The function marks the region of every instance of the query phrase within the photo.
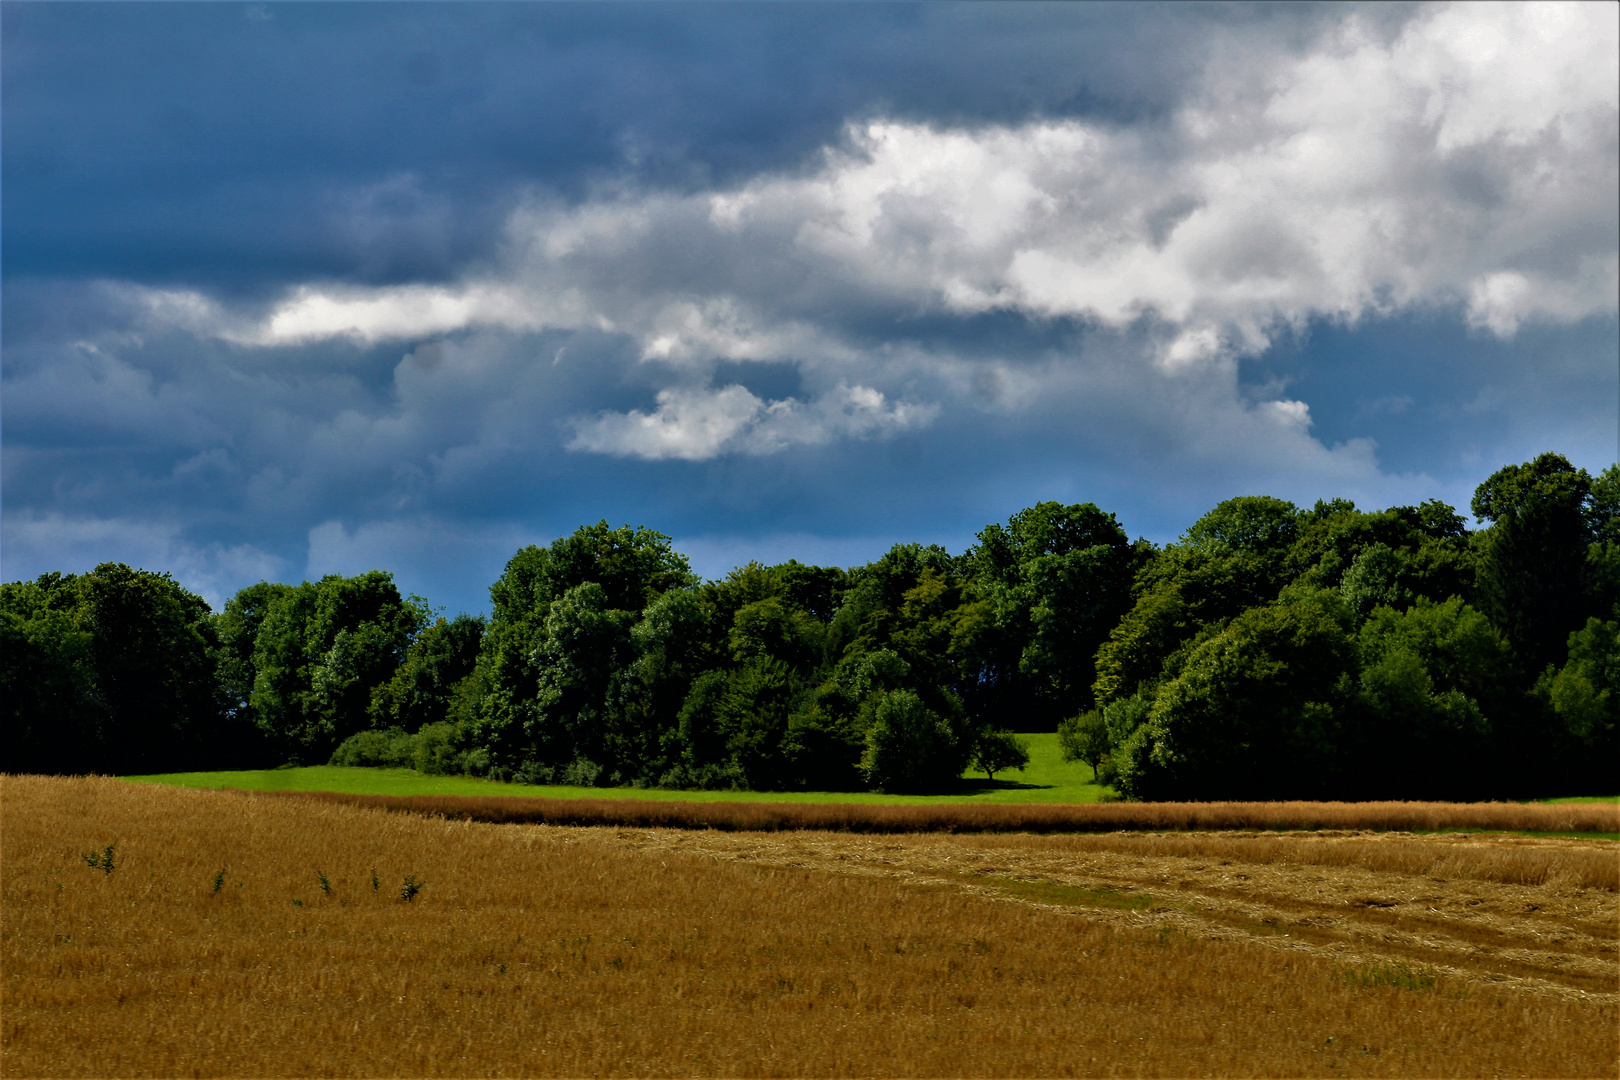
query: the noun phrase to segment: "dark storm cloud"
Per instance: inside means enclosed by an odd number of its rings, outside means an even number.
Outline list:
[[[1373,506],[1438,496],[1459,504],[1489,470],[1551,447],[1598,467],[1614,446],[1614,84],[1597,65],[1546,65],[1526,46],[1544,28],[1496,26],[1488,9],[1325,6],[140,4],[4,6],[4,572],[7,579],[114,558],[171,570],[216,601],[248,581],[385,567],[437,603],[473,610],[512,549],[602,518],[671,532],[709,575],[749,558],[865,561],[900,539],[965,545],[983,524],[1043,498],[1097,501],[1136,532],[1167,540],[1221,497],[1262,491],[1304,501],[1341,494]],[[1478,19],[1474,40],[1519,42],[1496,58],[1458,55],[1450,21]]]
[[[4,10],[6,269],[9,275],[61,274],[207,283],[215,290],[253,288],[311,275],[384,282],[440,278],[487,250],[518,193],[537,188],[575,200],[627,170],[654,187],[700,188],[799,164],[856,116],[874,113],[950,124],[1016,121],[1034,115],[1090,115],[1124,121],[1159,115],[1174,103],[1203,52],[1238,33],[1301,38],[1322,13],[1181,6],[1139,12],[1103,5],[974,5],[370,4],[136,5],[7,5]]]

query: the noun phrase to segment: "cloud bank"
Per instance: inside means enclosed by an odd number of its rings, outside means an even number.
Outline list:
[[[1445,495],[1465,467],[1475,483],[1503,455],[1539,451],[1559,420],[1590,443],[1600,415],[1584,388],[1609,372],[1620,264],[1620,41],[1610,7],[1551,4],[1318,9],[1283,32],[1250,26],[1222,33],[1147,111],[1037,107],[991,117],[867,104],[850,112],[834,138],[788,164],[660,183],[628,135],[624,168],[508,194],[496,241],[433,274],[284,274],[271,289],[227,291],[202,282],[115,277],[9,286],[5,413],[8,562],[35,551],[49,523],[134,521],[159,506],[164,523],[145,547],[239,563],[264,547],[284,567],[348,566],[416,543],[483,562],[535,520],[543,533],[598,514],[667,515],[715,550],[739,550],[730,534],[899,536],[896,514],[951,537],[1040,497],[1123,499],[1159,529],[1186,509],[1246,490],[1384,501]],[[427,247],[455,199],[396,171],[322,204],[367,237],[400,227]],[[1313,359],[1313,340],[1369,341],[1380,326],[1447,326],[1446,345],[1415,363],[1365,347],[1330,361]],[[1447,458],[1385,459],[1403,426],[1448,432]]]

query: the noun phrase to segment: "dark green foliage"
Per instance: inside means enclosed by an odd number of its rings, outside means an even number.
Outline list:
[[[330,765],[350,767],[407,767],[414,756],[415,741],[409,733],[397,728],[382,730],[371,729],[358,732],[348,738],[335,749],[329,760]]]
[[[6,770],[18,772],[82,772],[104,767],[103,731],[109,717],[96,681],[92,632],[81,627],[75,615],[71,588],[60,588],[61,575],[51,574],[34,581],[0,585],[0,689],[4,703],[3,741]]]
[[[959,776],[967,758],[949,724],[913,691],[903,689],[876,692],[865,706],[871,715],[866,727],[866,746],[861,761],[862,774],[874,790],[889,792],[914,792],[937,790],[943,780]]]
[[[1478,487],[1471,505],[1476,517],[1492,526],[1477,536],[1479,597],[1483,609],[1506,636],[1529,671],[1560,660],[1568,634],[1582,625],[1591,612],[1585,587],[1587,553],[1599,523],[1594,520],[1590,477],[1561,456],[1548,453],[1527,464],[1504,467]]]
[[[107,563],[84,575],[47,574],[33,582],[0,585],[0,686],[5,690],[5,767],[19,771],[150,771],[236,764],[252,740],[226,709],[215,668],[218,641],[210,609],[203,599],[182,589],[170,576]]]
[[[1073,704],[1088,705],[1097,675],[1093,657],[1131,604],[1131,582],[1143,558],[1113,516],[1088,503],[1068,506],[1046,501],[1012,516],[1006,525],[987,525],[964,560],[974,575],[975,593],[986,605],[987,626],[974,636],[967,653],[981,663],[976,686],[966,694],[973,710],[989,721],[995,716],[1020,715],[1027,730],[1052,730]]]
[[[224,610],[214,621],[219,643],[217,673],[226,708],[232,714],[251,722],[253,717],[251,703],[256,675],[254,657],[259,632],[272,601],[293,591],[289,585],[262,581],[244,588],[226,602]]]
[[[422,600],[402,600],[389,572],[372,571],[349,578],[331,574],[314,583],[305,582],[269,599],[260,623],[253,653],[255,680],[250,703],[256,723],[286,754],[324,761],[345,738],[367,726],[372,695],[395,675],[412,640],[427,622],[428,612]]]
[[[482,619],[463,614],[450,621],[441,618],[418,634],[407,649],[404,658],[389,681],[373,690],[368,710],[370,722],[377,726],[399,727],[414,732],[424,725],[446,720],[460,683],[472,676],[477,663],[484,627]]]
[[[1133,737],[1145,740],[1147,755],[1121,770],[1121,784],[1132,797],[1196,799],[1323,797],[1335,791],[1342,739],[1341,724],[1354,657],[1348,614],[1334,593],[1308,589],[1266,606],[1249,609],[1192,652],[1182,670],[1158,692],[1145,725]]]
[[[1569,635],[1567,661],[1559,668],[1548,667],[1536,683],[1534,694],[1543,710],[1551,715],[1554,737],[1563,753],[1557,759],[1570,763],[1576,776],[1585,777],[1588,785],[1599,790],[1613,787],[1614,763],[1620,756],[1620,621],[1592,618],[1583,628]]]
[[[792,668],[781,661],[763,655],[752,658],[732,674],[717,712],[718,727],[725,740],[726,758],[738,771],[745,785],[758,790],[783,786],[786,779],[788,760],[784,743],[794,700],[799,689]]]
[[[109,876],[115,868],[115,844],[109,844],[101,852],[94,851],[81,854],[81,858],[86,862],[87,866],[93,869],[100,869]]]
[[[1221,503],[1192,526],[1180,540],[1143,565],[1135,583],[1135,603],[1112,629],[1097,652],[1095,694],[1101,704],[1157,687],[1173,676],[1178,651],[1195,639],[1203,628],[1228,620],[1253,607],[1270,602],[1294,575],[1290,551],[1300,535],[1300,514],[1291,502],[1263,497],[1239,497]]]
[[[749,564],[702,585],[662,533],[601,523],[515,554],[491,590],[493,618],[431,619],[425,601],[401,598],[387,572],[244,588],[217,617],[167,577],[116,565],[0,586],[0,678],[7,768],[136,771],[307,758],[545,783],[799,790],[945,791],[972,761],[992,775],[1026,761],[1016,730],[1059,730],[1064,753],[1134,798],[1497,797],[1602,783],[1620,745],[1620,466],[1591,478],[1554,454],[1490,476],[1472,504],[1486,531],[1470,534],[1455,509],[1438,502],[1366,512],[1340,499],[1301,510],[1282,500],[1248,496],[1221,502],[1164,551],[1129,539],[1114,518],[1091,504],[1040,503],[987,528],[959,559],[940,547],[903,543],[860,568]]]
[[[1027,743],[1009,730],[982,731],[974,744],[971,763],[974,767],[982,769],[992,781],[996,772],[1011,769],[1021,771],[1029,765],[1030,757]]]
[[[1512,655],[1505,641],[1484,616],[1457,598],[1437,604],[1423,598],[1402,613],[1386,607],[1376,610],[1358,634],[1360,728],[1357,737],[1361,760],[1353,786],[1358,795],[1423,798],[1469,798],[1493,788],[1491,753],[1493,742],[1511,741],[1516,707]]]
[[[488,750],[496,776],[517,770],[530,779],[548,782],[559,775],[590,776],[604,782],[627,782],[659,766],[659,737],[646,727],[646,683],[630,670],[637,657],[634,629],[646,608],[664,594],[694,585],[686,558],[672,550],[667,536],[642,528],[611,528],[602,522],[582,528],[546,548],[531,546],[518,551],[491,590],[494,614],[474,676],[478,693],[477,715],[463,721],[470,741]],[[671,700],[685,697],[666,679],[655,696],[665,722],[673,721]]]

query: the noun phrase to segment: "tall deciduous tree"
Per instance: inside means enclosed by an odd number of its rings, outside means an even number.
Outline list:
[[[1005,525],[991,524],[979,533],[977,545],[963,559],[973,569],[976,591],[988,604],[994,630],[980,637],[987,687],[980,710],[989,722],[1032,730],[1053,730],[1061,717],[1090,706],[1096,674],[1094,655],[1131,603],[1131,583],[1144,555],[1134,548],[1115,518],[1089,503],[1073,505],[1044,502],[1014,514]]]
[[[367,726],[372,693],[392,678],[414,636],[425,626],[429,613],[424,601],[402,599],[389,572],[376,570],[349,578],[331,574],[314,583],[307,581],[270,600],[259,629],[254,650],[255,681],[251,704],[257,724],[288,753],[309,760],[325,760],[341,741]]]
[[[1496,472],[1477,488],[1471,504],[1475,516],[1491,526],[1479,535],[1478,589],[1482,608],[1505,634],[1530,672],[1562,661],[1568,635],[1584,624],[1591,603],[1585,586],[1588,546],[1594,539],[1590,477],[1560,455],[1547,452],[1526,464],[1508,466]]]

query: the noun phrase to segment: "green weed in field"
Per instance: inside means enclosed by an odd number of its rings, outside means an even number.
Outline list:
[[[108,844],[102,852],[94,852],[82,853],[81,856],[90,868],[103,870],[105,874],[110,875],[114,869],[115,844]]]
[[[1385,965],[1372,964],[1360,967],[1343,969],[1343,975],[1352,985],[1364,987],[1391,987],[1416,991],[1430,991],[1436,988],[1437,978],[1433,973],[1419,971],[1415,972],[1403,964]]]

